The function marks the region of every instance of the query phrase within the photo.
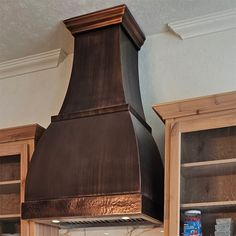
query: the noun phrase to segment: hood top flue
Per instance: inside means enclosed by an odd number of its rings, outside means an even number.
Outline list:
[[[26,181],[25,202],[22,206],[22,219],[31,219],[43,222],[50,222],[54,219],[59,219],[61,228],[137,224],[160,224],[163,219],[163,166],[158,149],[151,134],[151,129],[146,122],[143,110],[139,88],[138,65],[138,52],[144,42],[145,37],[138,25],[125,5],[123,5],[69,19],[64,22],[75,38],[74,61],[69,85],[66,96],[59,114],[53,117],[51,123],[40,140],[31,161]]]

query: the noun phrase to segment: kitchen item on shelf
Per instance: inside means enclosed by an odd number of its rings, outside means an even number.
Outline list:
[[[218,218],[220,219],[216,219],[215,232],[215,236],[233,236],[234,234],[234,222],[232,218]]]
[[[220,219],[216,219],[216,224],[219,225],[223,224],[228,225],[233,224],[234,223],[232,219],[233,218],[218,218]]]
[[[185,214],[184,225],[184,236],[202,236],[202,232],[201,215],[201,211],[197,210],[189,210],[184,213]]]

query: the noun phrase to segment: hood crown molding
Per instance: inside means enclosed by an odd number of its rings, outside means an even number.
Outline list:
[[[30,73],[43,70],[54,68],[58,66],[65,58],[68,55],[61,49],[54,49],[56,50],[52,50],[42,53],[36,54],[21,58],[7,61],[0,63],[0,79],[2,79],[16,76]]]
[[[168,23],[168,25],[172,31],[178,35],[181,39],[184,39],[191,38],[203,35],[222,31],[231,29],[236,28],[236,8],[228,10],[227,10],[214,13],[198,17],[170,23]]]
[[[95,12],[89,13],[84,15],[71,18],[64,21],[65,24],[68,29],[74,35],[83,32],[100,28],[112,25],[121,24],[134,43],[139,50],[143,44],[145,40],[145,36],[141,29],[125,4],[122,5]]]

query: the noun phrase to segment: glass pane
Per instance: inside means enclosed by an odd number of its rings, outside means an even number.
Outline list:
[[[5,217],[3,216],[12,217],[8,215],[19,215],[20,213],[20,158],[19,154],[14,156],[8,156],[0,157],[0,217],[1,220]]]
[[[215,129],[202,131],[192,132],[182,134],[181,157],[182,163],[196,162],[214,160],[220,160],[225,159],[236,158],[236,126],[231,127],[221,128]]]
[[[8,156],[0,157],[0,181],[18,180],[20,179],[20,155],[15,155],[13,156]]]
[[[0,220],[0,236],[3,235],[13,235],[15,236],[20,235],[20,221],[19,219],[15,219],[9,220],[9,219],[7,220]]]
[[[234,228],[232,222],[236,222],[236,126],[231,127],[208,130],[187,133],[183,133],[181,137],[181,195],[180,199],[181,207],[181,235],[183,234],[184,228],[184,221],[186,218],[186,211],[191,210],[200,210],[203,236],[226,235],[233,235]],[[221,219],[224,218],[228,218],[228,222],[227,220],[216,221],[216,219]]]

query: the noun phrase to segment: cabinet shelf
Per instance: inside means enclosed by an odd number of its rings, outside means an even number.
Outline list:
[[[207,202],[193,203],[189,203],[181,204],[181,210],[185,210],[196,209],[204,211],[204,210],[208,212],[226,211],[235,211],[236,209],[236,200],[234,201],[227,201],[211,202]]]
[[[4,214],[6,215],[2,214],[4,215],[0,215],[0,219],[17,219],[21,217],[21,215],[19,214]]]
[[[182,176],[190,178],[194,177],[217,176],[224,175],[236,174],[236,158],[232,158],[230,159],[214,160],[210,161],[194,162],[181,164],[181,170]]]
[[[20,187],[21,181],[19,180],[13,180],[11,181],[0,181],[0,194],[4,194],[19,193],[20,191]]]
[[[9,181],[0,181],[0,187],[4,185],[8,185],[19,184],[21,183],[21,180],[13,180]]]

